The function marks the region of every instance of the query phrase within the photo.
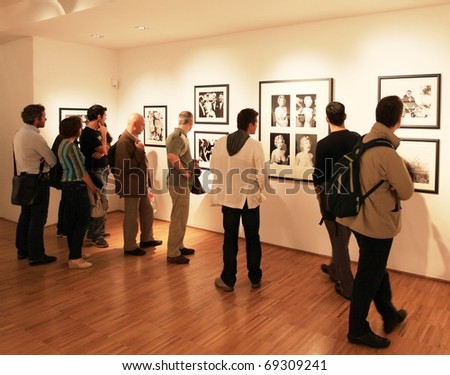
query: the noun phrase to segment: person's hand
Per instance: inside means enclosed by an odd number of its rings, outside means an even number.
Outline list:
[[[102,138],[106,139],[107,133],[107,127],[103,125],[99,124],[101,125],[99,126],[98,131],[99,131]]]
[[[104,156],[106,155],[103,153],[98,152],[94,152],[92,155],[92,158],[97,159],[99,159],[103,157]]]
[[[138,148],[143,150],[145,149],[145,145],[141,142],[140,141],[136,141],[135,144],[136,148]]]

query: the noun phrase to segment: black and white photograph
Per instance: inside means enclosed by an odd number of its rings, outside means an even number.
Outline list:
[[[195,123],[216,124],[228,124],[229,102],[229,87],[228,83],[223,85],[195,86],[194,89],[194,103],[195,101],[194,119]]]
[[[440,129],[440,86],[441,74],[424,74],[426,75],[392,76],[383,76],[379,77],[378,99],[391,95],[397,95],[402,99],[404,106],[401,128],[436,129]]]
[[[167,136],[167,106],[152,106],[144,106],[143,115],[145,120],[144,135],[144,144],[147,146],[165,147],[165,140]]]
[[[209,169],[211,157],[216,141],[220,138],[229,134],[225,132],[210,132],[194,131],[194,159],[198,160],[200,169]]]
[[[272,126],[285,127],[290,127],[290,95],[272,95],[272,114],[273,112]]]
[[[285,165],[290,165],[290,134],[276,133],[271,133],[270,138],[270,147],[271,153],[270,160],[270,164]]]
[[[403,158],[414,183],[415,191],[426,193],[438,194],[439,160],[439,139],[402,139],[400,145],[397,149],[398,154]]]
[[[329,134],[329,128],[326,121],[325,110],[327,104],[332,100],[333,82],[332,78],[319,79],[264,81],[259,82],[259,139],[262,143],[266,159],[270,163],[269,177],[273,178],[304,181],[312,182],[313,158],[317,142]]]
[[[88,108],[59,108],[59,122],[68,117],[74,116],[78,116],[82,119],[83,127],[87,125],[88,121],[87,116],[87,112]]]
[[[316,114],[317,116],[316,107],[316,102],[317,94],[302,94],[296,95],[296,127],[316,128]]]

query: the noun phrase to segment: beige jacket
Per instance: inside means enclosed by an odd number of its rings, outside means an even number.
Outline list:
[[[368,150],[361,156],[361,168],[360,177],[363,194],[381,180],[386,181],[366,199],[357,216],[345,218],[338,218],[337,221],[357,232],[369,237],[381,239],[392,238],[401,231],[401,206],[400,201],[409,199],[414,191],[413,183],[402,158],[397,154],[396,150],[400,143],[400,139],[384,125],[377,122],[373,126],[370,132],[364,137],[363,141],[367,142],[373,139],[380,138],[388,139],[393,145],[394,149],[383,147],[375,147]]]

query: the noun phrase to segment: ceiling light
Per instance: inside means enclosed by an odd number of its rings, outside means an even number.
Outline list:
[[[150,28],[147,26],[142,25],[138,25],[134,27],[136,28],[135,29],[139,30],[140,31],[148,30]]]
[[[94,34],[96,33],[90,35],[91,37],[99,39],[104,38],[104,35],[98,34]]]

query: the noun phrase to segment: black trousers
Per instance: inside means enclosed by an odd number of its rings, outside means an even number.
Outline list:
[[[259,283],[262,276],[262,272],[260,267],[261,261],[261,246],[259,234],[260,218],[259,206],[253,209],[248,209],[247,201],[242,209],[236,209],[225,206],[222,206],[224,234],[223,251],[223,269],[221,275],[222,280],[229,286],[234,286],[236,282],[237,265],[238,243],[239,227],[241,216],[245,234],[246,244],[246,250],[248,277],[252,283]]]
[[[396,310],[392,303],[392,295],[389,277],[386,267],[391,247],[393,242],[393,238],[383,239],[377,239],[366,236],[353,231],[359,247],[359,256],[357,272],[354,281],[349,317],[349,335],[358,336],[366,334],[371,331],[367,318],[371,302],[374,301],[375,307],[384,320],[393,320],[396,313]]]

